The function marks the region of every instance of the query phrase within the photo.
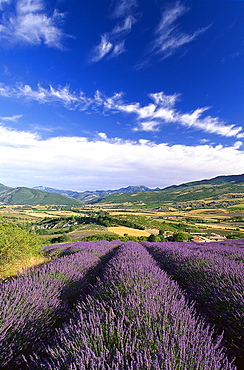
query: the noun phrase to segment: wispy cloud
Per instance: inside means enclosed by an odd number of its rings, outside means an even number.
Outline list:
[[[128,141],[117,138],[109,139],[105,133],[99,133],[97,139],[89,140],[84,137],[54,137],[45,140],[35,134],[24,131],[11,130],[0,126],[0,164],[1,182],[11,186],[18,186],[22,185],[30,187],[41,184],[45,186],[60,187],[77,190],[108,189],[108,177],[110,189],[132,184],[142,184],[152,187],[163,187],[188,181],[211,177],[219,175],[221,167],[222,174],[239,173],[243,172],[244,151],[240,149],[240,142],[228,147],[207,145],[190,146],[182,145],[156,144],[148,140]]]
[[[189,129],[199,130],[208,133],[228,137],[244,138],[244,132],[243,127],[232,124],[228,124],[220,118],[205,114],[212,107],[206,107],[198,108],[190,112],[182,112],[176,108],[177,101],[179,100],[180,94],[167,95],[163,92],[152,93],[148,95],[152,102],[144,106],[137,102],[128,103],[124,101],[122,93],[117,93],[110,97],[97,90],[93,97],[87,97],[83,91],[71,91],[69,86],[60,86],[56,88],[50,85],[48,89],[38,85],[37,89],[33,89],[30,85],[18,85],[15,87],[10,87],[0,83],[0,96],[7,98],[24,99],[37,102],[41,104],[47,103],[51,104],[58,103],[70,110],[93,110],[109,113],[121,113],[135,115],[135,122],[134,131],[159,131],[164,124],[177,124],[185,127]]]
[[[15,115],[11,116],[0,116],[0,120],[8,122],[16,122],[22,117],[24,116],[22,115]]]
[[[121,54],[126,50],[125,47],[126,36],[130,33],[132,27],[136,20],[134,13],[134,9],[136,8],[137,4],[137,0],[126,0],[120,1],[118,0],[111,16],[111,18],[117,22],[114,28],[109,32],[105,33],[101,36],[101,40],[99,44],[93,48],[90,58],[91,62],[98,62],[106,56],[111,58],[116,57]]]
[[[161,59],[165,59],[173,54],[184,45],[185,45],[193,41],[199,36],[205,32],[211,25],[198,29],[192,33],[187,33],[182,30],[177,22],[182,16],[190,10],[189,8],[179,1],[169,4],[163,10],[161,19],[159,23],[154,32],[154,36],[153,40],[146,53],[146,57],[138,63],[137,62],[136,68],[140,69],[148,65],[155,56],[157,56]]]
[[[12,0],[0,0],[0,10],[4,10],[3,9],[4,4],[10,3]]]
[[[73,110],[78,108],[81,110],[86,109],[92,102],[92,100],[86,97],[82,91],[78,93],[70,91],[69,86],[55,88],[51,85],[47,88],[45,88],[40,85],[37,86],[37,89],[33,89],[30,85],[25,85],[19,84],[15,87],[9,87],[3,84],[0,84],[0,96],[11,98],[25,99],[29,101],[35,101],[41,104],[48,103],[59,103],[68,109]]]
[[[133,114],[136,116],[137,124],[134,130],[139,131],[159,131],[161,125],[172,123],[202,131],[208,133],[215,134],[227,137],[231,137],[244,138],[244,132],[242,127],[233,124],[229,125],[218,117],[207,116],[203,117],[204,112],[210,109],[210,107],[199,108],[189,113],[183,113],[175,108],[175,104],[179,98],[179,94],[167,95],[162,92],[151,94],[149,96],[154,102],[144,106],[139,103],[125,103],[122,98],[122,94],[116,94],[112,97],[108,98],[101,95],[97,96],[98,104],[103,105],[108,110],[115,112],[121,112],[129,114]]]
[[[117,0],[116,3],[116,5],[111,16],[111,18],[116,18],[114,19],[122,18],[126,17],[127,14],[131,14],[132,10],[137,7],[137,0]]]
[[[60,23],[65,15],[54,10],[52,14],[48,14],[45,8],[44,2],[41,0],[17,0],[14,13],[10,1],[2,0],[0,4],[0,9],[4,10],[0,22],[0,40],[5,42],[9,45],[20,44],[18,43],[29,45],[39,45],[43,43],[49,47],[63,48],[63,40],[66,35],[63,32]]]

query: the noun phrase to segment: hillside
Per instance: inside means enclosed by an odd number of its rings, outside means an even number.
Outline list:
[[[139,186],[130,186],[123,188],[112,190],[100,190],[90,191],[80,192],[69,190],[62,190],[49,187],[37,186],[32,189],[34,189],[43,191],[51,193],[56,193],[76,199],[86,203],[91,203],[97,201],[102,198],[106,197],[112,194],[123,193],[135,193],[143,191],[150,192],[157,189],[151,189],[145,186],[141,185]]]
[[[70,205],[81,205],[82,203],[75,199],[63,196],[59,194],[53,194],[37,190],[24,187],[11,188],[1,184],[0,189],[0,202],[4,204],[11,205]]]
[[[0,183],[0,194],[5,191],[12,189],[13,188],[3,185],[5,184]]]
[[[164,190],[168,190],[172,189],[192,186],[203,185],[218,185],[230,183],[235,184],[244,184],[244,174],[240,174],[242,175],[234,175],[222,176],[218,176],[214,178],[208,179],[204,179],[199,181],[195,181],[181,184],[182,185],[174,185],[163,189]]]
[[[221,199],[235,199],[244,197],[244,174],[239,175],[219,176],[211,179],[207,179],[185,183],[178,185],[174,185],[161,189],[151,189],[144,186],[130,186],[114,190],[101,190],[81,192],[66,190],[61,190],[53,188],[47,188],[40,186],[32,189],[25,187],[21,187],[13,188],[0,184],[0,203],[12,205],[18,204],[22,205],[80,205],[83,203],[95,203],[99,204],[108,203],[128,203],[137,206],[141,206],[145,205],[153,207],[171,203],[208,200],[215,201]]]
[[[126,194],[122,193],[118,194],[114,194],[100,200],[99,203],[131,203],[135,205],[152,204],[171,202],[181,202],[201,200],[215,200],[224,197],[235,198],[239,196],[244,196],[244,174],[240,175],[226,176],[219,176],[212,179],[192,182],[171,186],[160,190],[149,192],[139,192],[135,194]]]

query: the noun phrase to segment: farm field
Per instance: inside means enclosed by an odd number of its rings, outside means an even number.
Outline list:
[[[108,232],[111,232],[116,234],[120,236],[122,236],[125,234],[129,235],[130,236],[148,236],[151,234],[148,232],[143,230],[139,230],[127,227],[119,226],[117,227],[107,227]]]
[[[42,248],[50,262],[30,270],[18,277],[1,281],[0,295],[1,304],[0,351],[0,368],[13,370],[38,369],[74,369],[123,370],[127,369],[208,370],[242,370],[244,355],[243,339],[244,309],[243,282],[244,238],[216,243],[181,243],[117,241],[76,241],[60,244],[48,245]]]
[[[8,222],[32,230],[36,230],[43,227],[43,220],[50,220],[50,230],[49,234],[52,236],[51,227],[56,234],[62,235],[64,232],[73,239],[75,234],[81,237],[85,234],[90,235],[96,235],[98,230],[102,233],[115,233],[119,236],[126,234],[133,236],[138,235],[149,235],[151,232],[156,235],[161,231],[178,232],[187,232],[190,239],[190,233],[203,233],[208,234],[215,233],[223,237],[231,234],[239,238],[244,236],[244,213],[240,209],[224,208],[201,208],[193,209],[168,207],[163,211],[161,209],[126,209],[128,208],[114,209],[109,203],[109,207],[94,205],[86,205],[83,207],[68,209],[62,209],[62,207],[48,207],[3,206],[0,210],[0,220]],[[75,222],[77,217],[85,217],[95,213],[97,215],[101,213],[106,213],[116,220],[115,224],[111,223],[102,225],[95,222],[97,221],[87,222],[85,219],[80,223]],[[129,222],[137,225],[141,230],[129,225]],[[67,223],[72,226],[72,230],[64,227]],[[128,227],[134,230],[120,229],[124,227]],[[60,224],[59,219],[63,221],[63,225]],[[111,227],[117,227],[117,229],[111,229]]]
[[[185,210],[175,209],[171,208],[164,211],[160,210],[153,210],[111,209],[103,208],[102,210],[92,205],[77,209],[70,209],[53,206],[42,206],[38,207],[22,206],[8,206],[1,207],[0,213],[0,221],[9,223],[20,227],[35,233],[44,245],[72,240],[94,240],[107,239],[107,240],[123,238],[130,239],[143,238],[147,239],[152,235],[157,236],[155,240],[160,241],[165,234],[164,240],[179,241],[211,241],[222,240],[229,236],[235,238],[239,238],[244,237],[244,213],[239,209],[234,211],[228,208],[204,208]],[[30,260],[26,259],[2,266],[0,266],[0,278],[16,275],[17,271],[21,271],[21,269],[42,263],[42,256],[40,259]],[[182,234],[179,240],[177,233]],[[105,218],[100,220],[100,216]],[[154,240],[153,236],[150,241]]]

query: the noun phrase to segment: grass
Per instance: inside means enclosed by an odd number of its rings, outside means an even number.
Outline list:
[[[11,277],[16,276],[24,270],[31,267],[40,265],[41,264],[48,262],[49,259],[44,257],[31,257],[33,258],[22,260],[17,261],[9,264],[3,265],[0,266],[0,279],[8,278]]]
[[[244,204],[239,204],[237,205],[229,206],[228,209],[239,210],[244,210]]]

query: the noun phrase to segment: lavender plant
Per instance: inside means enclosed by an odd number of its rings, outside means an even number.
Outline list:
[[[104,242],[104,246],[95,242],[87,244],[83,242],[80,252],[60,258],[34,269],[29,270],[25,273],[16,278],[1,284],[0,297],[1,306],[0,309],[0,367],[6,366],[12,369],[19,362],[21,356],[33,349],[39,347],[40,341],[49,337],[52,333],[59,320],[63,320],[66,317],[70,317],[69,307],[68,303],[80,294],[90,281],[87,278],[88,272],[100,263],[100,259],[97,255],[101,256],[105,254],[115,246]]]
[[[44,346],[45,351],[44,358],[34,354],[26,362],[30,369],[91,370],[134,370],[138,369],[149,370],[221,370],[235,370],[235,366],[228,360],[220,343],[222,338],[214,339],[214,333],[207,323],[198,317],[192,305],[188,305],[182,292],[174,281],[163,271],[159,268],[154,260],[142,245],[134,242],[128,242],[119,246],[114,256],[106,265],[100,278],[89,295],[78,304],[78,319],[65,324],[62,328],[57,330],[53,343]]]
[[[224,330],[228,348],[238,357],[238,362],[243,363],[244,359],[244,334],[243,330],[244,324],[244,268],[241,255],[243,250],[242,246],[233,248],[227,245],[223,247],[217,244],[208,245],[204,244],[200,246],[186,243],[152,243],[142,242],[165,270],[189,293],[190,297],[196,301],[200,310],[215,324],[222,330]]]
[[[53,258],[59,257],[59,256],[71,254],[81,250],[85,250],[89,252],[93,253],[100,257],[102,256],[110,250],[112,246],[115,246],[121,244],[121,242],[117,240],[109,241],[104,240],[100,240],[98,241],[82,241],[72,242],[66,243],[56,244],[45,246],[43,248],[45,255],[46,255]]]

